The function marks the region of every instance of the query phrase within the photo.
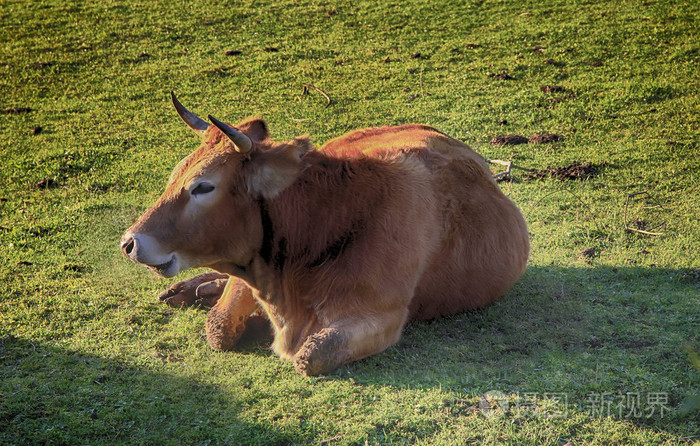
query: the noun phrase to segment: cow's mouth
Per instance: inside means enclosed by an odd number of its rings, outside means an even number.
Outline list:
[[[169,277],[167,273],[170,268],[173,264],[175,259],[174,255],[169,262],[157,265],[147,265],[148,267],[157,273],[162,276]]]

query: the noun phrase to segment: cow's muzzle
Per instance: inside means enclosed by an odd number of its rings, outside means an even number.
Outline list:
[[[155,238],[144,234],[134,234],[129,232],[122,237],[121,245],[121,249],[125,256],[135,262],[143,264],[154,270],[159,274],[166,277],[171,277],[179,272],[179,267],[177,257],[174,253],[165,252]]]

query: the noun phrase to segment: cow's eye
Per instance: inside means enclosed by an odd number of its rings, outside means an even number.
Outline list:
[[[215,188],[215,186],[210,183],[202,182],[197,185],[191,192],[192,195],[195,196],[212,192]]]

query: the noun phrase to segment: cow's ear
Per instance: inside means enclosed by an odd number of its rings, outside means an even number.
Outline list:
[[[306,166],[303,157],[311,149],[311,145],[307,137],[299,137],[288,143],[278,145],[265,150],[255,150],[251,153],[244,169],[244,174],[248,192],[258,197],[269,199],[273,198],[293,183]]]
[[[252,141],[257,142],[263,141],[269,138],[269,131],[266,123],[263,119],[253,118],[240,123],[237,127],[240,131],[246,134]]]

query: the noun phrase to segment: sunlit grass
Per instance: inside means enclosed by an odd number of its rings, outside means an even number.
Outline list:
[[[699,6],[693,2],[395,2],[263,2],[198,4],[107,0],[100,3],[3,1],[0,5],[0,435],[2,444],[555,444],[674,444],[698,441],[699,412],[681,413],[698,394],[699,375],[686,351],[700,351],[700,231],[696,222],[700,190],[698,147],[700,42]],[[196,147],[198,140],[181,124],[167,98],[171,89],[195,112],[234,122],[252,114],[266,119],[277,140],[308,133],[316,145],[356,127],[421,121],[467,142],[486,157],[514,161],[513,180],[500,185],[521,208],[530,226],[532,249],[529,271],[504,298],[484,310],[434,321],[409,324],[401,341],[383,353],[343,367],[329,377],[303,378],[263,345],[225,354],[211,351],[204,340],[204,310],[172,310],[154,298],[169,283],[124,260],[117,249],[121,234],[160,193],[174,164]],[[568,166],[591,161],[597,172],[585,180],[528,179],[529,171]],[[530,137],[546,131],[563,137],[552,144],[490,145],[497,134]],[[304,83],[326,92],[331,104],[315,89],[302,95]]]

